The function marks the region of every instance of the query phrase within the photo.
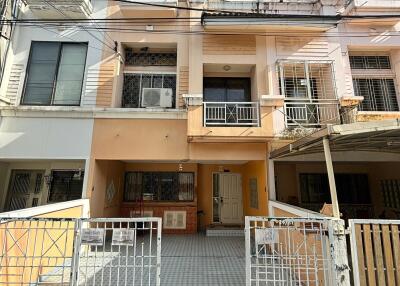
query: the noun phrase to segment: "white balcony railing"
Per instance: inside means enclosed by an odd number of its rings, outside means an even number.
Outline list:
[[[299,126],[308,127],[320,127],[321,125],[332,124],[336,124],[340,123],[339,104],[338,100],[295,100],[285,100],[284,106],[285,118],[285,122],[287,127],[301,127]]]
[[[260,126],[260,115],[259,106],[258,102],[204,102],[203,118],[205,126]]]

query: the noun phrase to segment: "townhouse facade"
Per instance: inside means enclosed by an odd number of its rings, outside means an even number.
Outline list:
[[[367,128],[370,121],[399,123],[400,41],[398,37],[400,4],[395,1],[349,1],[331,0],[307,1],[161,1],[130,2],[126,1],[48,1],[14,1],[18,15],[3,23],[4,28],[13,27],[12,37],[6,41],[10,48],[1,50],[3,74],[0,91],[0,210],[5,212],[88,197],[91,217],[121,217],[154,216],[163,218],[163,231],[167,233],[194,233],[214,225],[242,226],[245,216],[283,215],[272,211],[277,202],[318,211],[330,200],[324,159],[320,154],[296,157],[273,157],[273,152],[298,139],[331,125],[352,124],[360,129]],[[400,195],[399,155],[388,150],[338,149],[334,156],[339,200],[347,217],[377,217],[386,211],[386,216],[399,215]],[[388,137],[386,141],[395,146],[397,141]]]

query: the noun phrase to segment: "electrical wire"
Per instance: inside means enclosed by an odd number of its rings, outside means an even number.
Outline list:
[[[115,49],[116,48],[109,45],[109,44],[103,41],[83,27],[81,26],[77,26],[80,27],[84,30],[95,39],[106,46],[107,47],[111,49],[112,51],[117,52]],[[44,0],[47,4],[55,9],[62,15],[63,15],[64,17],[71,18],[62,11],[54,5],[49,2],[48,0]]]

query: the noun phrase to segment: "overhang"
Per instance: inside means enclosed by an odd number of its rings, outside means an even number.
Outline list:
[[[400,154],[400,119],[390,120],[368,122],[363,122],[339,125],[328,125],[327,127],[287,145],[271,152],[270,157],[272,159],[286,158],[300,155],[320,153],[324,153],[323,144],[323,138],[329,138],[331,152],[362,151],[392,153]]]
[[[229,13],[203,13],[202,18],[202,23],[205,30],[224,30],[228,29],[249,30],[268,31],[273,32],[286,31],[290,30],[294,32],[297,31],[324,32],[334,27],[338,24],[339,18],[336,16],[320,16],[278,15],[272,15],[248,13],[239,13],[235,14]]]

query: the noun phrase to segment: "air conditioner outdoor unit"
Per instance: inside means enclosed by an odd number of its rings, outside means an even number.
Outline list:
[[[172,107],[172,102],[173,92],[171,88],[143,88],[142,91],[141,106],[144,107]]]

